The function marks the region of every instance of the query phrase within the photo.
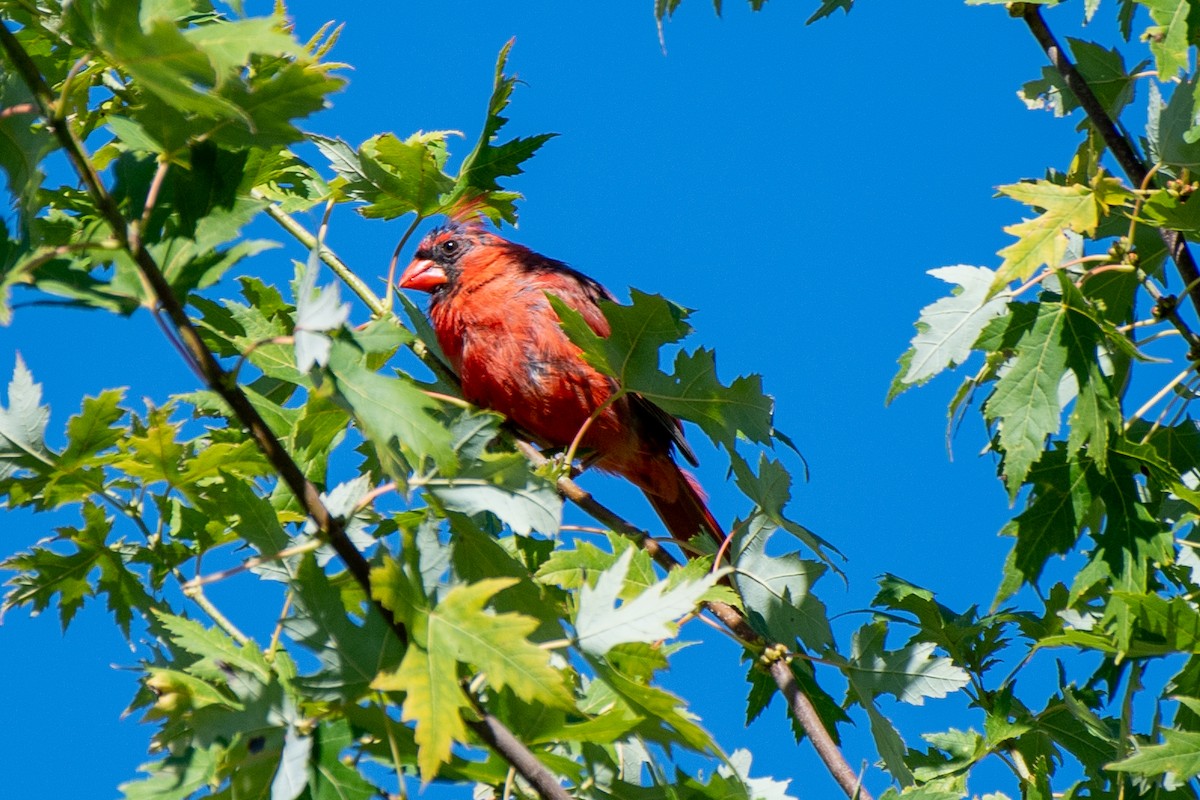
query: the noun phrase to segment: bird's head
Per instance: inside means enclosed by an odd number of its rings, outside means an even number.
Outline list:
[[[478,224],[452,222],[428,232],[421,241],[412,260],[399,278],[399,287],[433,292],[445,285],[453,282],[461,272],[465,261],[471,252],[499,241],[499,237]]]

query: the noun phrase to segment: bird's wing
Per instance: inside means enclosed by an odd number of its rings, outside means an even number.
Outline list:
[[[558,261],[543,259],[536,270],[540,284],[544,289],[556,295],[571,308],[579,313],[598,336],[608,337],[612,331],[598,304],[603,300],[615,302],[614,296],[598,282]],[[698,460],[686,440],[679,420],[642,395],[629,393],[630,407],[646,435],[663,442],[671,442],[691,466],[698,466]]]

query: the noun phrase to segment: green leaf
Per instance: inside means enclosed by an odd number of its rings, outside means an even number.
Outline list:
[[[1010,496],[1014,496],[1025,480],[1030,468],[1042,456],[1046,438],[1059,430],[1061,413],[1058,397],[1059,383],[1067,366],[1067,352],[1061,341],[1066,309],[1060,304],[1047,301],[1038,307],[1038,315],[1033,327],[1022,334],[1016,345],[1016,354],[997,383],[983,410],[989,422],[998,423],[1000,448],[1004,454],[1004,477]]]
[[[536,618],[516,613],[493,613],[483,610],[495,594],[517,582],[511,578],[492,578],[453,587],[428,614],[429,649],[447,648],[458,661],[471,664],[486,675],[490,684],[498,688],[509,688],[526,702],[544,703],[561,708],[573,708],[574,703],[560,673],[550,666],[550,652],[530,642],[526,637],[538,627]]]
[[[1146,65],[1144,61],[1132,70],[1126,70],[1123,56],[1116,47],[1106,48],[1094,42],[1068,37],[1068,42],[1078,69],[1087,81],[1089,87],[1112,118],[1117,118],[1134,97],[1137,79],[1130,72],[1138,73]]]
[[[599,575],[594,586],[584,585],[579,593],[578,610],[574,622],[579,647],[587,654],[602,656],[616,645],[627,642],[652,642],[672,637],[676,634],[675,620],[695,610],[696,604],[719,576],[711,573],[704,578],[669,588],[666,580],[661,581],[634,598],[625,601],[618,607],[616,603],[627,574],[633,553],[627,549],[613,566]]]
[[[959,265],[928,270],[928,274],[959,287],[952,295],[941,299],[923,309],[916,325],[918,332],[911,342],[911,356],[897,377],[903,385],[921,385],[946,368],[957,366],[965,361],[983,329],[991,319],[1005,312],[1008,298],[1004,293],[993,295],[991,289],[995,282],[995,273],[988,268]]]
[[[1107,769],[1150,777],[1167,776],[1174,785],[1188,781],[1200,773],[1200,732],[1165,729],[1163,733],[1164,740],[1162,744],[1141,747],[1130,757],[1106,765]]]
[[[96,397],[84,397],[81,412],[71,417],[67,425],[67,446],[58,458],[58,468],[65,470],[77,465],[85,465],[101,452],[114,446],[127,432],[122,428],[114,425],[129,412],[119,406],[124,394],[124,389],[110,389],[102,392]]]
[[[145,552],[122,541],[107,542],[114,520],[105,515],[102,508],[89,500],[84,503],[81,511],[84,522],[83,528],[64,526],[57,529],[56,540],[71,546],[74,551],[63,554],[47,547],[36,546],[26,553],[20,553],[0,563],[3,568],[17,572],[7,583],[10,588],[0,607],[0,612],[12,607],[28,606],[36,613],[46,608],[57,593],[60,618],[64,631],[87,597],[104,594],[108,609],[127,638],[135,611],[145,616],[156,603],[144,588],[145,578],[130,569],[130,564]]]
[[[108,55],[130,75],[143,90],[152,92],[171,107],[217,119],[242,117],[244,112],[211,91],[218,77],[210,60],[203,51],[180,31],[173,20],[158,18],[146,20],[144,30],[136,5],[116,0],[99,0],[94,5],[92,16],[98,43]]]
[[[322,367],[328,363],[332,342],[328,333],[341,328],[349,318],[350,303],[341,303],[339,285],[335,283],[324,287],[317,288],[316,280],[320,265],[320,244],[311,249],[297,291],[295,325],[293,336],[297,369],[304,374],[315,366]]]
[[[824,18],[832,15],[836,10],[840,9],[847,15],[853,6],[855,0],[821,0],[821,5],[805,22],[806,25],[810,24]]]
[[[1142,4],[1157,26],[1146,31],[1151,52],[1155,58],[1159,79],[1163,81],[1173,80],[1181,70],[1187,72],[1190,68],[1188,19],[1190,8],[1189,0],[1143,0]]]
[[[1136,80],[1125,67],[1123,55],[1115,48],[1107,49],[1094,42],[1068,37],[1068,42],[1078,71],[1083,75],[1092,91],[1111,118],[1116,119],[1134,97]],[[1065,116],[1080,107],[1078,99],[1055,68],[1048,66],[1042,68],[1042,78],[1025,84],[1019,94],[1029,108],[1050,110],[1057,116]],[[1145,64],[1138,65],[1132,72],[1140,72]],[[1087,0],[1092,4],[1098,0]]]
[[[310,554],[301,562],[294,584],[297,612],[285,621],[285,631],[296,641],[313,651],[320,661],[322,667],[315,673],[300,680],[314,696],[325,699],[357,700],[368,690],[370,683],[379,672],[396,669],[401,653],[400,644],[389,626],[374,608],[364,609],[362,624],[358,624],[347,614],[341,592],[317,565]],[[356,592],[355,609],[361,608],[361,595]]]
[[[483,512],[491,512],[518,534],[527,535],[534,531],[554,536],[559,528],[563,500],[552,482],[545,477],[532,472],[527,459],[515,453],[486,453],[479,459],[466,465],[450,479],[426,481],[425,486],[447,509],[471,515]]]
[[[366,142],[358,149],[359,164],[365,183],[346,184],[342,189],[350,196],[368,203],[359,211],[368,218],[392,219],[410,212],[426,217],[436,213],[442,208],[439,198],[453,187],[453,180],[442,171],[446,157],[445,132],[415,133],[403,142],[392,134],[377,135]]]
[[[1159,595],[1122,592],[1113,592],[1113,598],[1123,601],[1129,608],[1137,621],[1137,637],[1143,641],[1138,648],[1139,654],[1200,653],[1200,612],[1183,597],[1165,598]]]
[[[284,741],[277,769],[270,787],[271,800],[295,800],[309,787],[309,763],[313,753],[315,744],[313,736],[300,734],[294,726],[288,726],[285,732]]]
[[[1027,280],[1042,265],[1057,267],[1064,257],[1067,247],[1066,230],[1081,234],[1092,234],[1111,204],[1123,204],[1129,195],[1115,178],[1106,178],[1101,175],[1089,186],[1079,184],[1061,185],[1042,180],[998,187],[1003,194],[1045,211],[1037,218],[1006,227],[1005,231],[1018,237],[1018,241],[999,251],[1004,261],[997,273],[994,285],[999,286],[1014,280]]]
[[[605,551],[590,542],[578,541],[573,549],[556,549],[549,559],[541,565],[535,576],[540,583],[557,586],[563,589],[573,590],[585,586],[588,572],[601,572],[610,568],[616,562],[617,554]]]
[[[1176,86],[1164,108],[1156,88],[1151,94],[1152,100],[1147,133],[1151,155],[1176,169],[1200,167],[1200,142],[1197,138],[1195,121],[1196,93],[1200,88],[1200,82],[1192,80]]]
[[[1064,315],[1061,340],[1067,352],[1067,363],[1075,378],[1077,389],[1075,404],[1069,418],[1068,455],[1074,458],[1084,448],[1101,472],[1105,470],[1110,437],[1122,424],[1119,400],[1100,360],[1109,340],[1096,313],[1074,285],[1064,274],[1060,273],[1059,282],[1063,297]]]
[[[328,369],[333,375],[339,399],[356,418],[366,436],[385,454],[395,440],[406,453],[411,454],[418,468],[425,458],[431,458],[442,473],[452,475],[458,466],[449,430],[438,424],[432,415],[440,406],[408,380],[399,377],[391,378],[376,373],[363,366],[361,351],[350,343],[339,340],[334,342]]]
[[[75,548],[74,552],[65,555],[49,548],[36,546],[27,552],[12,556],[0,563],[5,570],[16,572],[6,583],[9,588],[0,610],[5,611],[17,607],[28,606],[35,615],[48,607],[57,593],[60,621],[64,632],[85,600],[94,593],[88,577],[100,560],[106,538],[112,527],[112,518],[106,517],[98,506],[90,503],[82,508],[86,526],[81,529],[65,527],[59,529],[57,538],[71,542]]]
[[[49,418],[49,407],[41,405],[42,384],[34,383],[32,375],[18,352],[15,359],[14,373],[8,387],[8,408],[0,407],[0,476],[4,475],[11,462],[26,462],[29,458],[43,460],[49,457],[44,438],[45,431]]]
[[[402,707],[402,721],[415,723],[415,737],[418,747],[417,763],[424,783],[430,782],[450,759],[452,744],[467,740],[467,732],[462,715],[473,707],[460,686],[455,656],[447,647],[435,647],[431,652],[412,644],[407,650],[397,672],[379,678],[374,687],[386,691],[403,691],[406,695]]]
[[[148,773],[148,777],[128,782],[119,786],[125,800],[184,800],[213,780],[218,768],[219,753],[223,749],[218,744],[206,749],[188,747],[177,753],[172,753],[164,759],[144,764],[139,768],[142,772]]]
[[[677,342],[692,331],[686,321],[689,311],[660,297],[633,290],[629,307],[602,300],[599,305],[612,331],[607,338],[596,334],[581,314],[553,296],[549,298],[568,337],[582,349],[584,358],[599,370],[615,378],[626,391],[638,393],[672,415],[695,422],[713,441],[733,450],[736,438],[743,437],[766,444],[771,440],[773,401],[763,393],[760,375],[740,377],[727,387],[716,378],[715,355],[702,347],[691,354],[681,351],[676,356],[673,373],[667,374],[659,369],[659,348]]]
[[[0,117],[0,167],[6,175],[6,185],[11,197],[21,199],[18,206],[23,209],[27,206],[26,196],[32,201],[32,194],[42,182],[41,161],[54,148],[54,140],[48,129],[39,123],[32,94],[14,70],[5,69],[0,76],[0,107],[12,112]],[[29,109],[23,113],[15,111],[23,106]]]
[[[736,486],[759,507],[756,514],[760,514],[801,541],[839,574],[840,570],[826,549],[840,556],[841,552],[829,542],[785,515],[784,508],[791,498],[791,475],[781,462],[771,460],[764,454],[760,454],[757,476],[749,465],[736,451],[731,453],[731,465],[736,478]]]
[[[344,718],[320,723],[314,734],[316,741],[309,786],[314,800],[371,800],[381,794],[380,789],[365,779],[355,767],[340,760],[342,751],[355,744],[356,739],[349,723]]]
[[[505,75],[504,71],[513,40],[509,40],[500,51],[495,70],[494,84],[483,129],[473,149],[463,161],[445,205],[452,207],[461,201],[467,201],[494,222],[504,221],[516,223],[515,201],[522,197],[518,193],[504,190],[497,182],[498,178],[522,174],[521,164],[532,156],[543,144],[557,134],[541,134],[524,138],[515,138],[501,144],[496,144],[498,133],[508,120],[500,114],[506,109],[517,81],[516,76]]]
[[[416,536],[418,547],[427,542],[421,556],[422,578],[427,588],[441,577],[447,566],[452,567],[456,578],[470,582],[488,578],[509,577],[517,580],[514,585],[498,593],[490,603],[495,612],[517,612],[536,617],[539,626],[528,638],[536,642],[562,639],[565,635],[561,614],[560,593],[533,580],[529,572],[542,566],[538,559],[547,558],[554,549],[555,541],[519,536],[506,537],[498,540],[490,533],[455,514],[452,518],[452,548],[429,541],[436,539],[433,519],[419,528]]]
[[[734,568],[733,581],[742,599],[751,624],[773,643],[790,644],[798,638],[809,648],[820,652],[834,642],[824,604],[812,593],[812,587],[825,571],[824,565],[800,558],[798,554],[768,555],[765,550],[767,541],[777,527],[759,514],[737,529],[731,543],[731,557]]]
[[[851,657],[847,669],[853,676],[854,684],[858,690],[866,690],[871,698],[882,693],[894,694],[900,701],[921,706],[927,697],[941,698],[967,685],[970,679],[966,672],[946,658],[934,656],[935,645],[931,642],[912,642],[899,650],[885,651],[886,625],[880,621],[862,626],[854,635]]]
[[[226,669],[231,667],[252,675],[262,683],[270,682],[272,675],[272,668],[257,645],[251,642],[239,644],[223,631],[216,627],[206,628],[197,622],[164,612],[156,612],[157,619],[168,632],[173,645],[197,657],[202,660],[188,667],[192,674],[210,679],[223,679],[226,675]]]
[[[797,800],[786,792],[792,780],[777,781],[770,778],[750,778],[752,755],[748,749],[739,749],[731,753],[726,764],[718,767],[718,774],[725,777],[735,777],[746,788],[749,800]]]
[[[606,698],[607,702],[623,705],[642,719],[635,729],[642,738],[668,746],[680,743],[699,753],[713,753],[718,752],[712,737],[696,723],[695,717],[688,712],[678,697],[657,687],[645,685],[626,676],[602,662],[591,660],[597,676],[592,686],[601,686],[610,691]]]
[[[293,213],[306,210],[329,196],[330,188],[320,174],[311,166],[287,150],[268,150],[257,148],[248,153],[241,188],[245,192],[251,191],[271,202],[278,203],[284,212]]]
[[[251,55],[260,54],[277,56],[296,55],[299,48],[293,38],[280,29],[281,20],[273,17],[260,17],[237,20],[225,20],[218,24],[210,24],[190,27],[183,31],[183,36],[200,50],[211,64],[219,86],[227,81],[250,60]]]
[[[994,602],[1002,603],[1026,583],[1033,584],[1038,580],[1044,566],[1051,556],[1067,554],[1080,536],[1086,517],[1091,512],[1094,499],[1091,486],[1095,473],[1091,465],[1069,457],[1063,446],[1056,446],[1046,452],[1028,472],[1026,479],[1033,487],[1024,510],[1002,531],[1018,538],[1005,566],[1005,578]]]

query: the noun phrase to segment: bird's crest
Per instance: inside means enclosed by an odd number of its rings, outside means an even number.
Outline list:
[[[485,212],[486,200],[486,195],[482,193],[477,193],[465,196],[454,203],[452,207],[447,211],[446,216],[453,222],[466,228],[480,228],[485,227],[485,222],[488,218]]]

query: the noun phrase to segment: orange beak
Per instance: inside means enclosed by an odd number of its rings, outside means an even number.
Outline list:
[[[446,283],[448,279],[443,269],[430,259],[414,259],[407,267],[399,279],[399,287],[405,289],[413,289],[429,292]]]

